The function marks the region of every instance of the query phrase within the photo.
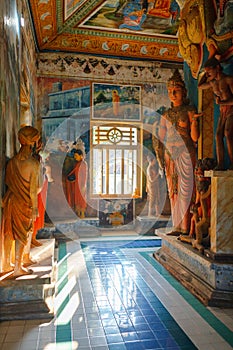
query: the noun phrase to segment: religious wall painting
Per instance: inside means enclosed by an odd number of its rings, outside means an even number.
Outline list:
[[[166,109],[170,107],[170,102],[168,98],[166,83],[162,82],[160,83],[153,83],[155,84],[148,83],[143,85],[142,100],[143,108],[142,106],[142,111],[143,117],[142,115],[143,123],[146,124],[154,124],[155,122],[159,122],[162,114],[163,114]],[[169,69],[169,74],[171,74],[170,71]]]
[[[180,15],[180,8],[178,4],[175,0],[157,1],[143,1],[138,0],[134,1],[116,1],[108,0],[100,6],[88,17],[79,25],[79,27],[101,29],[116,31],[124,31],[128,33],[132,31],[140,32],[147,35],[162,35],[177,36],[178,23]]]
[[[92,83],[92,119],[105,120],[132,121],[141,121],[141,86],[131,85],[122,85],[106,84]]]
[[[85,143],[89,142],[88,136],[90,115],[90,83],[81,80],[49,78],[38,78],[38,84],[39,88],[38,95],[40,114],[42,117],[43,140],[47,143],[50,138],[49,147],[54,147],[53,140],[57,140],[61,139],[67,142],[74,142],[81,135],[85,135]]]
[[[99,202],[99,225],[102,227],[119,227],[123,225],[133,224],[133,221],[135,216],[134,211],[135,211],[134,206],[134,199],[106,199],[102,200],[102,198]]]

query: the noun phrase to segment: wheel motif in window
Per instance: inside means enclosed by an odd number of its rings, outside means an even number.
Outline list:
[[[122,131],[120,129],[113,127],[115,128],[112,128],[108,131],[107,136],[108,140],[113,143],[119,143],[121,141],[122,137]]]

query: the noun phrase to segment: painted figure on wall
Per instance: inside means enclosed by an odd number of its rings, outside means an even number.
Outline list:
[[[119,26],[119,29],[121,29],[125,28],[135,30],[142,30],[142,27],[141,27],[144,22],[146,18],[146,14],[144,9],[136,11],[135,11],[124,16],[124,23]]]
[[[160,214],[159,211],[159,199],[160,201],[159,194],[159,167],[155,156],[151,155],[147,155],[148,165],[146,175],[146,188],[148,203],[148,216],[157,216]]]
[[[114,116],[118,116],[119,115],[120,103],[120,98],[119,94],[117,90],[113,90],[112,92],[112,96],[113,112]]]
[[[73,155],[75,160],[75,164],[73,169],[69,172],[66,178],[66,192],[67,200],[70,206],[82,220],[85,216],[85,212],[87,205],[86,198],[87,184],[88,166],[85,160],[84,161],[83,151],[79,149],[73,149]]]
[[[18,133],[18,137],[21,147],[19,151],[14,157],[10,159],[7,165],[6,172],[5,182],[7,186],[7,191],[3,199],[2,235],[3,241],[3,261],[2,268],[3,272],[12,271],[11,260],[11,254],[14,241],[15,243],[15,257],[14,276],[30,273],[30,270],[24,267],[22,261],[24,251],[31,242],[33,223],[36,219],[38,215],[38,208],[37,197],[41,184],[41,167],[39,161],[34,158],[32,154],[34,145],[41,138],[38,130],[31,126],[23,126]]]
[[[171,16],[170,9],[170,5],[171,1],[169,0],[156,0],[158,1],[154,1],[154,5],[152,9],[149,10],[149,13],[150,15],[164,18],[168,18]]]
[[[198,85],[198,89],[205,89],[212,88],[215,98],[216,103],[220,106],[220,112],[216,134],[216,141],[217,167],[218,170],[224,170],[224,138],[226,139],[226,143],[230,164],[229,169],[233,170],[233,76],[227,75],[223,72],[222,68],[218,60],[214,56],[206,61],[204,68],[205,72],[200,81]]]
[[[195,108],[189,105],[189,102],[186,96],[187,92],[184,82],[178,70],[177,69],[168,81],[167,85],[169,98],[171,102],[171,107],[166,111],[162,117],[158,131],[158,142],[155,150],[159,165],[166,170],[165,171],[171,207],[173,229],[169,234],[174,235],[189,234],[191,218],[190,209],[194,194],[194,183],[193,174],[196,161],[196,151],[195,142],[197,142],[199,135],[199,125],[198,118],[203,114],[197,114]]]
[[[42,170],[42,185],[41,190],[38,194],[38,216],[34,222],[33,225],[33,232],[32,236],[31,245],[33,247],[40,246],[43,244],[37,240],[36,236],[39,230],[40,230],[44,227],[45,219],[46,203],[47,199],[48,185],[49,183],[53,183],[54,181],[52,177],[51,168],[48,164],[49,157],[50,153],[46,151],[42,151],[42,143],[39,144],[41,145],[37,148],[36,152],[37,152],[35,156],[41,164]]]

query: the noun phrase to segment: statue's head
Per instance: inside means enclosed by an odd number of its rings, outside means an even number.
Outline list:
[[[182,99],[184,104],[188,104],[189,102],[189,100],[187,98],[187,92],[184,81],[182,78],[180,73],[178,69],[176,69],[173,74],[168,80],[167,85],[167,89],[170,90],[168,89],[178,88],[182,90]]]
[[[38,130],[35,128],[31,126],[23,126],[18,132],[18,139],[21,145],[29,145],[33,146],[40,138],[40,134]]]
[[[211,178],[205,176],[205,171],[212,170],[216,165],[216,160],[213,158],[207,158],[209,157],[202,159],[198,159],[197,163],[196,164],[194,173],[195,177],[196,187],[199,193],[200,192],[205,193],[208,189],[211,182]]]

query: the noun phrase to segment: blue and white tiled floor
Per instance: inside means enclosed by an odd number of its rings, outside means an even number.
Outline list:
[[[184,288],[152,257],[152,253],[159,248],[161,241],[155,237],[126,236],[122,237],[103,237],[96,239],[83,239],[60,244],[58,251],[58,271],[57,292],[55,301],[56,317],[50,322],[43,320],[13,321],[0,323],[0,350],[76,350],[108,350],[141,350],[145,349],[162,350],[190,350],[195,349],[208,350],[212,349],[221,350],[233,349],[233,309],[206,308]]]

